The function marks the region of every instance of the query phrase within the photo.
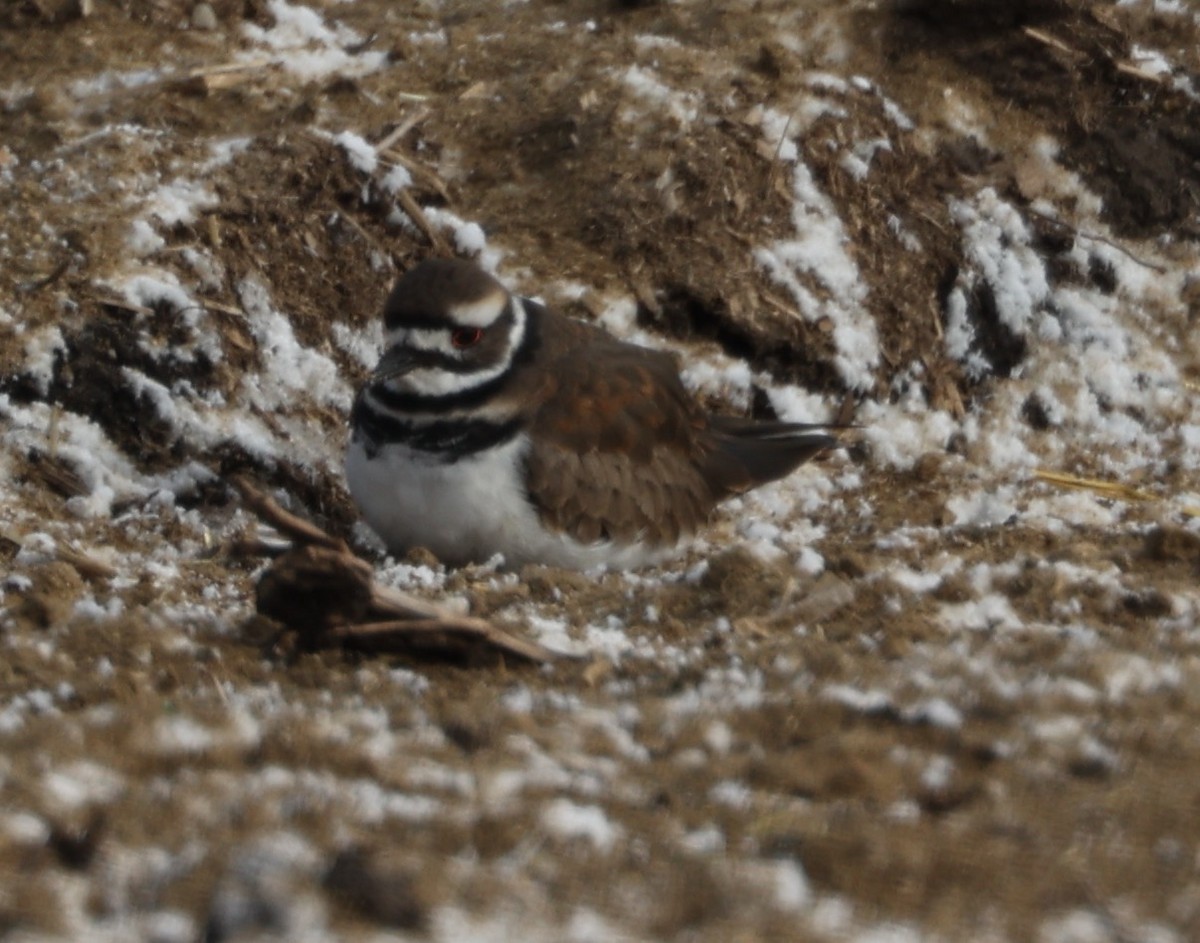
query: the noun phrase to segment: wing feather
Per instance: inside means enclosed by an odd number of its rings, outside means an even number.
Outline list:
[[[570,343],[562,343],[533,392],[534,415],[529,428],[531,444],[526,460],[529,495],[544,524],[584,543],[646,541],[663,546],[673,545],[702,526],[718,501],[784,475],[838,441],[815,426],[714,416],[705,413],[681,385],[676,359],[667,354],[627,344],[578,323],[570,328]]]
[[[527,457],[529,493],[545,523],[587,544],[605,540],[625,542],[643,537],[657,544],[674,544],[682,534],[695,532],[716,502],[694,458],[707,422],[678,379],[677,364],[669,355],[624,344],[601,336],[561,356],[538,392],[538,409],[530,429],[531,447]]]

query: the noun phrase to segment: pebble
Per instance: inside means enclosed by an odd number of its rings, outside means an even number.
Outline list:
[[[193,28],[200,30],[216,30],[220,24],[214,9],[208,2],[202,2],[195,5],[192,10],[191,21]]]

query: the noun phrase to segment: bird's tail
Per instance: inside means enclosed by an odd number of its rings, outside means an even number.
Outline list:
[[[830,432],[844,427],[837,424],[817,424],[751,420],[734,417],[713,417],[709,427],[714,441],[708,456],[711,478],[729,494],[739,493],[783,477],[812,458],[841,444],[840,439]]]

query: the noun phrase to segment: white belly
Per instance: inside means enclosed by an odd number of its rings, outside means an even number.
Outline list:
[[[640,543],[618,545],[608,542],[586,545],[544,528],[525,493],[523,460],[528,440],[522,435],[504,444],[448,464],[431,461],[427,454],[399,445],[386,446],[370,459],[360,443],[352,441],[347,451],[346,472],[349,489],[367,524],[381,537],[392,553],[400,554],[414,547],[425,547],[449,565],[485,561],[499,553],[510,568],[533,562],[585,570],[604,565],[622,568],[642,566],[667,556],[677,548],[650,547]]]

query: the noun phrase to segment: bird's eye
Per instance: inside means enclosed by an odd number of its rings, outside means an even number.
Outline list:
[[[451,342],[454,347],[461,350],[472,347],[480,342],[484,335],[484,329],[477,327],[461,327],[452,331],[451,336]]]

